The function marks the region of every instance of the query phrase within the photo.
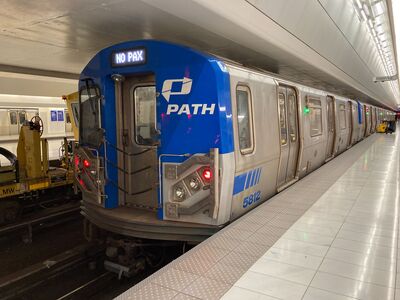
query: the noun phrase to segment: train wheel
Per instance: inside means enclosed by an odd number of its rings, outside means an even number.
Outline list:
[[[166,251],[166,247],[164,246],[159,247],[155,246],[156,247],[146,247],[145,253],[146,261],[147,265],[151,267],[152,268],[156,268],[160,266],[165,261]]]

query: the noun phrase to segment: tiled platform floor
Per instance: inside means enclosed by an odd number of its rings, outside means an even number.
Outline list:
[[[396,296],[397,273],[398,219],[400,183],[399,162],[399,137],[375,134],[344,153],[280,194],[271,199],[137,285],[118,297],[118,299],[220,299],[318,299],[370,299],[379,300],[400,298],[400,285]]]

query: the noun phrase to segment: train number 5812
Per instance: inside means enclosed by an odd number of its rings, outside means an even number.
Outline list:
[[[259,191],[256,192],[244,198],[243,203],[243,208],[245,208],[255,203],[261,199],[261,192]]]

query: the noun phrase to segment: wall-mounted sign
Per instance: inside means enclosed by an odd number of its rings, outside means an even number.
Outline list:
[[[146,62],[146,49],[141,47],[142,48],[137,48],[118,51],[112,53],[111,57],[111,61],[112,67],[127,66],[145,64]]]
[[[51,113],[51,121],[57,121],[57,111],[53,111],[53,110],[49,113]]]
[[[57,120],[60,121],[64,121],[64,112],[62,111],[57,111]]]

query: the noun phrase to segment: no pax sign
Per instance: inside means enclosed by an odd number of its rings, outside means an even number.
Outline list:
[[[136,48],[117,51],[113,52],[111,56],[111,61],[112,67],[128,66],[144,64],[146,63],[146,49],[141,47],[142,48]]]

